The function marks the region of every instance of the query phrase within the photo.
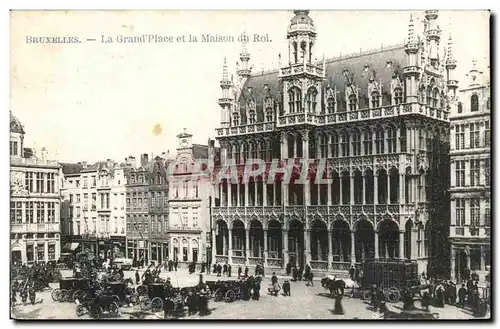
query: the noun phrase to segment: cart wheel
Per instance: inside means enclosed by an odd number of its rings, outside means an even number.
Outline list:
[[[120,303],[120,298],[116,295],[112,295],[111,300],[112,298],[112,301],[116,303],[118,306]]]
[[[119,312],[119,308],[117,304],[118,303],[112,302],[109,306],[109,313],[111,317],[118,317]]]
[[[67,290],[63,289],[61,289],[58,295],[57,301],[61,302],[66,301],[64,300],[67,293]]]
[[[224,295],[220,288],[216,290],[215,291],[213,295],[214,296],[214,300],[215,302],[219,302],[223,300],[224,299]]]
[[[82,305],[78,305],[76,309],[76,313],[77,317],[83,316],[84,315],[88,312],[86,307]]]
[[[158,312],[162,310],[163,308],[163,302],[161,298],[159,297],[155,297],[151,302],[151,308],[152,312]]]
[[[147,294],[147,286],[141,285],[137,287],[136,290],[139,295],[143,295]]]
[[[226,303],[233,302],[236,298],[236,293],[232,290],[230,290],[226,292],[225,297],[225,301]]]
[[[72,299],[73,301],[78,303],[82,300],[83,292],[84,291],[78,290],[76,291],[75,291],[72,297]]]
[[[76,291],[74,290],[69,290],[66,295],[65,297],[65,301],[72,302],[74,302],[73,296]]]
[[[60,292],[60,289],[56,289],[52,291],[51,296],[53,300],[54,301],[58,301]]]
[[[140,305],[141,310],[146,311],[150,309],[151,307],[151,300],[147,297],[146,297],[142,299],[141,298]]]
[[[363,290],[362,295],[363,299],[369,299],[367,300],[371,299],[371,294],[372,296],[371,290]]]
[[[400,299],[400,293],[398,289],[394,287],[392,287],[388,289],[387,294],[387,298],[389,302],[393,303],[397,303]]]

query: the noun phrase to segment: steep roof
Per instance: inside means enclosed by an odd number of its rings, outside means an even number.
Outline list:
[[[10,132],[25,134],[24,127],[17,117],[12,114],[12,112],[10,112]]]
[[[370,83],[370,78],[374,77],[375,82],[382,84],[381,106],[390,105],[390,88],[393,77],[401,77],[403,67],[405,66],[406,56],[403,45],[397,45],[389,47],[330,59],[325,61],[326,69],[326,79],[322,82],[323,98],[328,85],[337,90],[337,111],[344,111],[346,108],[345,92],[348,87],[343,73],[346,69],[351,76],[352,81],[354,86],[359,88],[359,96],[358,103],[360,108],[368,108],[368,87]],[[263,103],[268,93],[276,102],[283,103],[283,91],[282,83],[278,77],[278,71],[276,70],[257,75],[254,75],[248,78],[242,89],[241,95],[239,101],[241,117],[246,117],[246,100],[253,97],[256,103],[258,116],[256,121],[263,121]],[[324,108],[324,99],[321,99],[321,107]],[[269,87],[267,92],[265,87],[266,83]]]
[[[207,159],[208,157],[208,146],[206,145],[197,144],[193,144],[193,155],[194,159]]]
[[[75,163],[61,163],[63,174],[68,175],[73,175],[78,174],[82,171],[83,167],[81,164]]]

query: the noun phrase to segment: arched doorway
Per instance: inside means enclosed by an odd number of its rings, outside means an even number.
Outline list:
[[[233,255],[231,256],[237,256],[241,257],[246,256],[246,234],[244,224],[241,220],[237,219],[233,221],[232,226],[232,249]]]
[[[328,232],[326,224],[321,220],[316,219],[312,222],[311,226],[310,237],[310,241],[311,259],[317,261],[328,261]]]
[[[332,246],[333,262],[341,262],[343,263],[350,262],[351,246],[351,234],[350,229],[348,223],[342,219],[338,219],[333,222],[332,227]]]
[[[389,218],[385,218],[379,225],[379,257],[382,259],[394,259],[399,257],[399,229],[398,224]]]
[[[404,243],[404,253],[405,259],[406,259],[410,260],[411,258],[412,251],[413,237],[413,223],[411,219],[408,219],[405,225],[405,232],[404,236],[405,240]]]
[[[366,218],[362,218],[355,223],[355,261],[359,263],[367,259],[374,259],[374,231],[373,226]]]
[[[290,264],[300,267],[305,266],[304,251],[304,224],[297,220],[292,220],[289,224],[288,240],[289,254],[289,258]]]
[[[274,262],[269,260],[283,259],[282,246],[282,226],[280,222],[274,219],[268,223],[267,243],[268,253],[268,264],[271,265]]]
[[[254,219],[250,222],[249,237],[250,249],[250,253],[249,257],[258,258],[263,257],[264,246],[263,233],[263,227],[260,221]]]
[[[455,268],[457,281],[461,281],[466,279],[467,277],[468,263],[467,259],[468,257],[465,251],[463,250],[458,250],[455,258]]]
[[[216,228],[215,232],[216,236],[216,246],[215,251],[216,255],[227,255],[228,248],[228,244],[229,232],[227,224],[224,220],[220,219],[216,221]],[[174,254],[175,256],[175,252],[174,250]]]

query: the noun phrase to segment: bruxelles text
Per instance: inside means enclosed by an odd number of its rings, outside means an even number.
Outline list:
[[[197,159],[193,162],[189,164],[172,164],[166,169],[169,176],[178,174],[182,174],[182,180],[209,180],[215,184],[225,181],[229,183],[237,183],[246,184],[252,179],[261,181],[263,180],[271,184],[278,179],[286,184],[305,184],[313,179],[315,184],[327,184],[332,182],[328,174],[326,159],[307,159],[299,158],[284,160],[274,159],[270,161],[265,161],[261,159],[247,159],[244,163],[236,164],[214,165],[214,160],[204,159]]]

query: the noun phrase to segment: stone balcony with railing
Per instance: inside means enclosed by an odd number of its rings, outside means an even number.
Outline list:
[[[376,108],[342,112],[330,113],[309,113],[305,112],[291,113],[287,113],[278,117],[278,122],[260,122],[252,124],[247,124],[234,127],[220,128],[216,129],[218,137],[227,136],[232,136],[274,131],[278,128],[300,124],[309,124],[315,126],[319,126],[357,122],[369,120],[393,118],[399,118],[405,115],[413,115],[417,114],[442,121],[449,121],[449,113],[441,109],[418,103],[407,103],[396,105],[390,105]]]
[[[39,166],[50,167],[54,167],[58,168],[60,166],[59,162],[55,160],[51,160],[34,158],[21,158],[11,157],[10,160],[10,164],[13,166],[19,165],[26,166]]]
[[[456,226],[450,226],[450,238],[457,238],[482,239],[487,238],[488,240],[491,236],[491,227],[479,226],[481,227],[464,226],[460,227]]]
[[[281,68],[279,71],[279,77],[285,77],[298,74],[305,73],[315,76],[319,78],[324,78],[324,68],[320,65],[315,65],[305,62],[307,63],[301,63],[293,64],[288,67]]]
[[[56,233],[60,232],[60,224],[58,223],[12,223],[11,226],[11,233],[28,233],[35,232],[33,233],[44,232]]]

